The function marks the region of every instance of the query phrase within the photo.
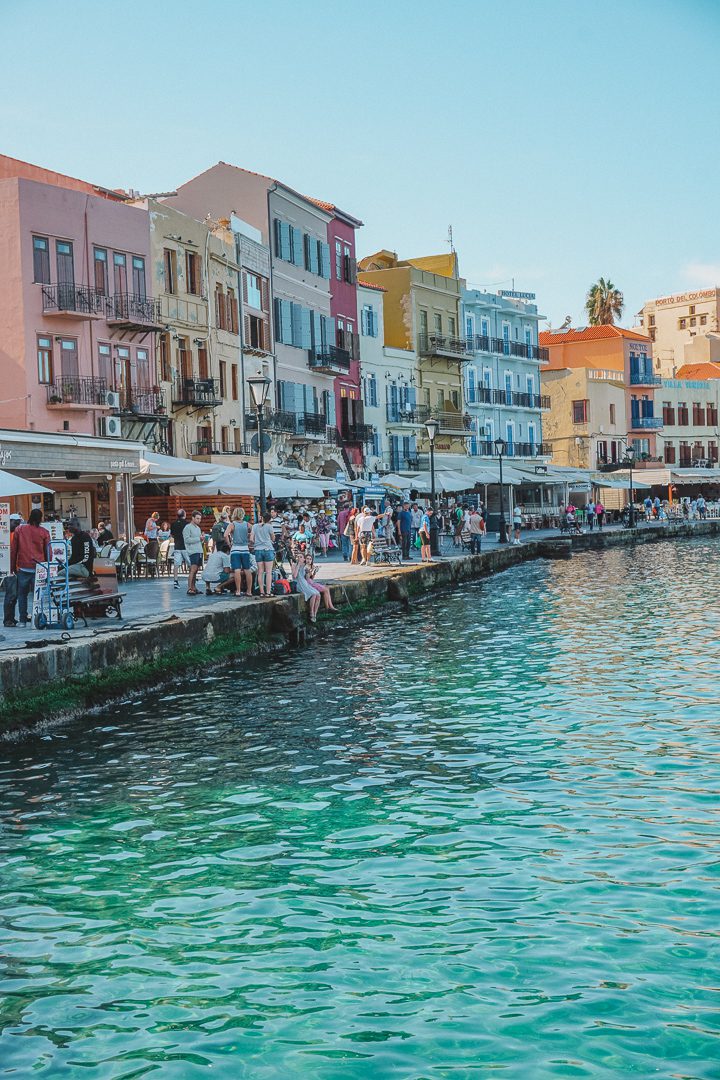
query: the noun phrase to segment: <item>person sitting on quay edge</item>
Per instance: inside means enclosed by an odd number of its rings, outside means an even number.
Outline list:
[[[51,539],[49,531],[41,526],[43,514],[39,508],[34,508],[30,513],[27,524],[18,525],[11,535],[11,573],[17,575],[17,599],[20,625],[25,626],[28,621],[28,595],[34,589],[36,565],[47,560],[47,549]]]
[[[199,592],[196,587],[196,580],[203,561],[203,553],[202,534],[200,526],[202,521],[202,515],[200,511],[194,511],[191,516],[191,521],[183,528],[183,538],[186,550],[190,563],[190,568],[187,591],[188,595],[198,595]]]
[[[89,533],[83,529],[78,519],[74,518],[66,522],[64,526],[65,537],[70,540],[70,551],[68,563],[68,573],[70,577],[81,578],[89,578],[93,576],[93,567],[95,554],[92,539]]]

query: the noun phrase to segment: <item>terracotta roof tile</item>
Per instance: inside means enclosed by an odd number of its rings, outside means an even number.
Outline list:
[[[359,277],[358,280],[358,285],[364,288],[368,288],[376,291],[387,292],[388,290],[384,287],[378,284],[373,283],[366,281]]]
[[[637,331],[611,325],[600,325],[574,329],[542,331],[539,336],[539,344],[544,347],[555,345],[617,337],[651,343],[651,339],[646,335]]]

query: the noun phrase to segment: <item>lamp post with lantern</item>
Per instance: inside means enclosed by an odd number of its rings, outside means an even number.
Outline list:
[[[270,378],[261,372],[257,373],[247,379],[257,416],[257,429],[259,460],[259,494],[261,515],[266,512],[265,475],[264,446],[263,413],[271,384]]]
[[[436,419],[430,418],[425,422],[430,448],[431,499],[431,504],[433,511],[431,519],[431,532],[430,536],[431,554],[434,557],[439,555],[439,550],[437,516],[435,479],[434,444],[439,428],[439,424]]]
[[[501,438],[497,438],[493,443],[499,459],[500,506],[499,531],[499,542],[503,544],[508,542],[507,531],[507,526],[505,517],[504,500],[503,475],[503,457],[507,448],[507,442]]]

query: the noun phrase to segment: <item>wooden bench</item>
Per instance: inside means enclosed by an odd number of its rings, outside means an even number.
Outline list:
[[[122,618],[121,605],[125,594],[118,591],[118,584],[116,566],[111,558],[95,558],[92,577],[88,579],[69,577],[70,606],[76,619],[80,617],[87,628],[87,617],[109,616],[114,613],[118,620]]]

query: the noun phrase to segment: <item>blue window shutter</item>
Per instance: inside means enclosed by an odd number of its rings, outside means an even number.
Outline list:
[[[302,328],[301,327],[301,305],[294,303],[290,303],[291,313],[291,342],[293,346],[299,347],[301,343]]]
[[[281,311],[282,331],[283,335],[282,339],[285,344],[292,344],[292,320],[291,303],[286,300],[281,300]]]
[[[275,252],[276,256],[282,258],[282,223],[280,219],[274,218],[274,225]]]
[[[294,265],[302,267],[303,263],[303,235],[301,231],[298,227],[292,227],[291,232],[291,258]]]
[[[319,349],[322,345],[321,316],[315,309],[311,309],[311,322],[312,348]]]
[[[336,320],[332,317],[328,317],[326,321],[327,331],[327,343],[330,347],[336,345]]]
[[[275,333],[276,340],[283,343],[283,339],[281,307],[282,301],[278,298],[274,298],[274,311]]]
[[[301,310],[302,336],[302,347],[309,350],[312,346],[312,335],[311,310],[303,307]]]
[[[321,267],[321,276],[326,279],[330,279],[330,252],[328,244],[320,241]]]
[[[408,405],[413,411],[416,407],[416,388],[413,386],[408,388]]]
[[[304,267],[308,270],[312,270],[312,261],[311,257],[312,239],[308,234],[304,234],[303,239]]]
[[[315,238],[308,236],[309,262],[309,268],[312,273],[316,275],[319,273],[319,259],[318,242]]]
[[[368,308],[364,306],[361,311],[361,334],[364,336],[368,336],[367,319],[368,312]]]
[[[280,258],[286,261],[291,261],[290,225],[286,222],[280,221]]]

